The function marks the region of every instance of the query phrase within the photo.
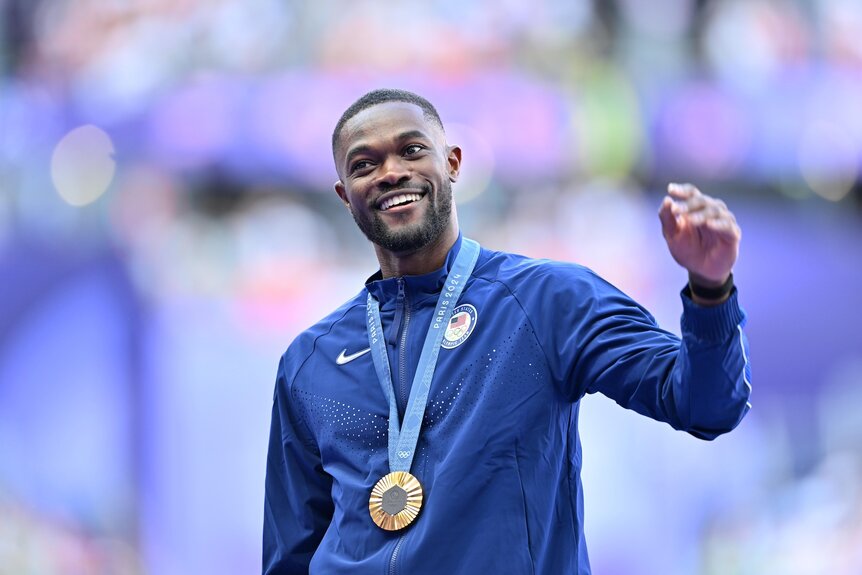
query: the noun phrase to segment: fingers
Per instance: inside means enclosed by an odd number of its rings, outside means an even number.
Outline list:
[[[663,235],[667,238],[671,238],[679,231],[680,227],[686,225],[686,221],[682,215],[702,208],[704,202],[698,189],[690,184],[669,183],[668,188],[668,194],[663,200],[659,212],[659,217],[662,224]]]
[[[708,204],[710,200],[717,201],[712,198],[701,193],[696,187],[691,184],[682,184],[672,183],[668,185],[668,196],[674,200],[674,211],[676,214],[691,213],[701,209]]]
[[[675,199],[686,199],[701,192],[693,185],[689,183],[669,183],[668,188],[668,194]]]
[[[704,194],[693,185],[686,183],[669,183],[668,188],[668,195],[664,198],[659,213],[665,237],[683,228],[690,226],[722,235],[741,237],[741,232],[733,214],[722,200]]]
[[[731,214],[731,218],[719,217],[706,220],[704,224],[706,228],[720,237],[724,237],[726,239],[735,239],[737,242],[741,237],[742,233],[740,228]]]
[[[725,218],[732,215],[727,209],[717,205],[708,203],[702,203],[693,208],[689,208],[685,213],[687,221],[693,225],[699,225],[714,219]]]

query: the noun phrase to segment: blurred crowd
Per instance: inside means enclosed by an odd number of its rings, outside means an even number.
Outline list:
[[[464,178],[455,189],[466,233],[495,248],[587,264],[634,295],[672,329],[679,304],[666,296],[677,283],[653,220],[663,186],[670,180],[690,180],[752,213],[743,233],[768,261],[741,261],[752,293],[774,293],[770,277],[755,278],[757,266],[775,265],[766,235],[786,222],[826,223],[815,252],[838,259],[805,262],[821,279],[804,285],[815,298],[832,289],[832,269],[848,275],[842,286],[860,286],[859,220],[862,215],[862,4],[856,0],[688,0],[573,2],[563,0],[432,2],[229,0],[0,0],[0,336],[0,575],[247,573],[257,570],[264,451],[275,361],[294,335],[355,291],[376,266],[372,253],[333,194],[329,134],[342,110],[364,91],[384,84],[416,90],[438,104],[451,140],[465,148]],[[858,405],[862,368],[848,359],[859,345],[823,349],[824,381],[792,384],[797,404],[776,391],[751,413],[769,432],[742,431],[745,440],[758,440],[768,465],[750,476],[760,484],[715,509],[708,501],[667,514],[698,530],[676,559],[623,563],[609,553],[615,534],[601,527],[604,498],[586,502],[598,526],[594,558],[597,573],[661,573],[848,575],[862,572],[862,430],[850,405]],[[137,351],[117,369],[99,364],[112,342],[91,345],[92,362],[55,379],[32,367],[47,362],[29,339],[56,342],[58,347],[88,346],[85,309],[94,309],[107,325],[120,325]],[[113,451],[63,459],[75,477],[100,476],[63,489],[64,468],[29,464],[29,458],[51,459],[68,450],[63,438],[112,436],[132,456],[118,462]],[[82,397],[83,410],[56,430],[40,405],[66,393]],[[99,275],[103,269],[120,270],[122,289]],[[49,430],[56,441],[31,439],[36,430]],[[660,477],[667,472],[645,463],[640,472]],[[661,547],[662,532],[640,534]],[[860,315],[854,307],[842,318],[849,323]],[[105,293],[124,303],[107,308]],[[70,281],[75,273],[97,285]],[[100,413],[138,414],[102,419]]]

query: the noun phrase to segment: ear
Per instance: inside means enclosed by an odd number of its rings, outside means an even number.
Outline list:
[[[462,156],[460,147],[456,146],[450,146],[448,152],[447,161],[449,170],[449,178],[452,183],[456,182],[459,176]]]
[[[335,191],[339,197],[348,209],[350,209],[350,204],[347,198],[345,187],[342,181],[340,180],[335,182],[334,187]]]

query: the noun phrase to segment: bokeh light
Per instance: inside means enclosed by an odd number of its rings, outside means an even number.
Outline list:
[[[575,105],[571,120],[574,133],[574,146],[570,151],[572,160],[588,174],[603,177],[620,178],[631,172],[638,161],[643,139],[639,102],[633,87],[628,79],[611,67],[597,66],[590,71],[579,85],[575,87],[576,92]]]
[[[842,126],[819,122],[815,122],[806,127],[799,143],[799,165],[801,174],[805,181],[816,194],[832,202],[840,201],[847,195],[859,177],[859,167],[862,156],[862,146]]]
[[[110,137],[105,131],[93,125],[85,125],[72,130],[61,139],[54,150],[51,161],[51,177],[56,190],[60,197],[72,206],[82,206],[92,203],[104,194],[112,182],[116,169],[115,161],[113,157],[114,147]]]

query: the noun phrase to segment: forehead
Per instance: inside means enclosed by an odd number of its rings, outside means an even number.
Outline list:
[[[387,102],[369,107],[359,112],[344,124],[340,138],[339,151],[346,154],[354,146],[371,144],[376,140],[384,141],[394,138],[403,133],[419,131],[425,134],[429,139],[436,139],[442,135],[442,131],[436,123],[427,119],[422,108],[414,104],[405,102]]]

